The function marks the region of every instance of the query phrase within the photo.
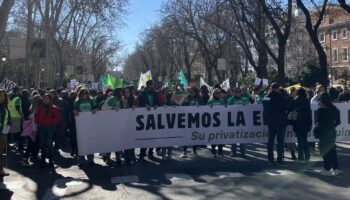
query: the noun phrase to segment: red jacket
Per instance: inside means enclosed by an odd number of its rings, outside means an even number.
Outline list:
[[[35,122],[37,125],[46,126],[56,125],[60,123],[61,119],[61,117],[59,109],[51,104],[48,105],[48,110],[46,113],[45,108],[43,102],[39,107],[37,111],[35,113]]]

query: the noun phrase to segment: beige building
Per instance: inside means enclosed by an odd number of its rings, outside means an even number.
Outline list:
[[[341,79],[348,81],[350,77],[349,66],[349,55],[350,37],[349,33],[350,23],[350,14],[345,11],[340,7],[336,5],[333,5],[328,7],[323,20],[321,24],[318,32],[320,41],[323,46],[325,51],[327,55],[328,64],[330,71],[330,79],[333,84],[339,84]]]

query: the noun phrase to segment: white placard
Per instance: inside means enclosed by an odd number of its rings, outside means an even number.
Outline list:
[[[266,87],[270,84],[269,83],[268,79],[263,79],[263,86]]]
[[[26,57],[26,38],[9,38],[9,58],[12,59],[22,59]]]
[[[218,58],[217,61],[217,69],[220,70],[225,71],[226,69],[226,59],[224,58]]]
[[[0,88],[3,89],[9,94],[13,93],[13,89],[16,85],[17,84],[12,81],[6,78],[5,77],[1,83]]]
[[[76,118],[77,135],[79,152],[80,156],[95,153],[99,153],[114,152],[127,149],[138,148],[200,145],[219,144],[250,143],[266,143],[268,136],[268,129],[263,123],[263,109],[262,105],[250,105],[242,106],[238,105],[228,106],[229,107],[219,106],[210,107],[206,106],[197,107],[193,106],[165,107],[154,109],[149,111],[144,108],[130,109],[124,109],[117,111],[101,111],[94,114],[90,112],[82,113]],[[341,104],[336,104],[341,113],[341,119],[342,123],[337,127],[337,141],[350,141],[349,105],[345,103]],[[291,127],[288,127],[285,136],[285,143],[296,142],[296,137]],[[316,141],[312,133],[308,133],[308,141]],[[314,114],[317,106],[312,106]]]
[[[262,80],[260,78],[256,78],[254,84],[254,85],[259,86],[260,85]]]
[[[91,83],[91,89],[94,90],[98,90],[99,86],[99,83],[97,82],[95,83]]]

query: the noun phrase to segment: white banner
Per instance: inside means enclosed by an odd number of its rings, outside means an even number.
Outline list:
[[[11,94],[13,91],[13,89],[16,85],[17,84],[12,81],[6,78],[4,78],[0,85],[0,88],[5,90],[8,94]]]
[[[215,106],[211,109],[209,106],[193,107],[163,107],[149,111],[144,108],[138,108],[134,110],[128,109],[124,109],[117,111],[102,111],[95,114],[89,113],[81,113],[76,119],[78,146],[80,155],[111,152],[134,148],[138,148],[174,146],[182,146],[216,144],[253,143],[266,143],[268,135],[267,127],[263,125],[263,110],[262,105],[255,105],[239,106],[235,105],[226,107],[222,106]],[[342,122],[337,128],[338,135],[337,141],[350,141],[350,125],[349,121],[350,109],[350,104],[339,104],[336,106],[340,109]],[[286,142],[295,142],[297,138],[289,126],[286,132]],[[313,134],[309,133],[308,141],[315,141]],[[314,112],[317,107],[313,107]]]

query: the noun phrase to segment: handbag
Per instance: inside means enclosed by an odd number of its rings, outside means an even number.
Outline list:
[[[298,113],[295,109],[291,111],[288,115],[288,120],[291,121],[296,121],[298,117]]]

